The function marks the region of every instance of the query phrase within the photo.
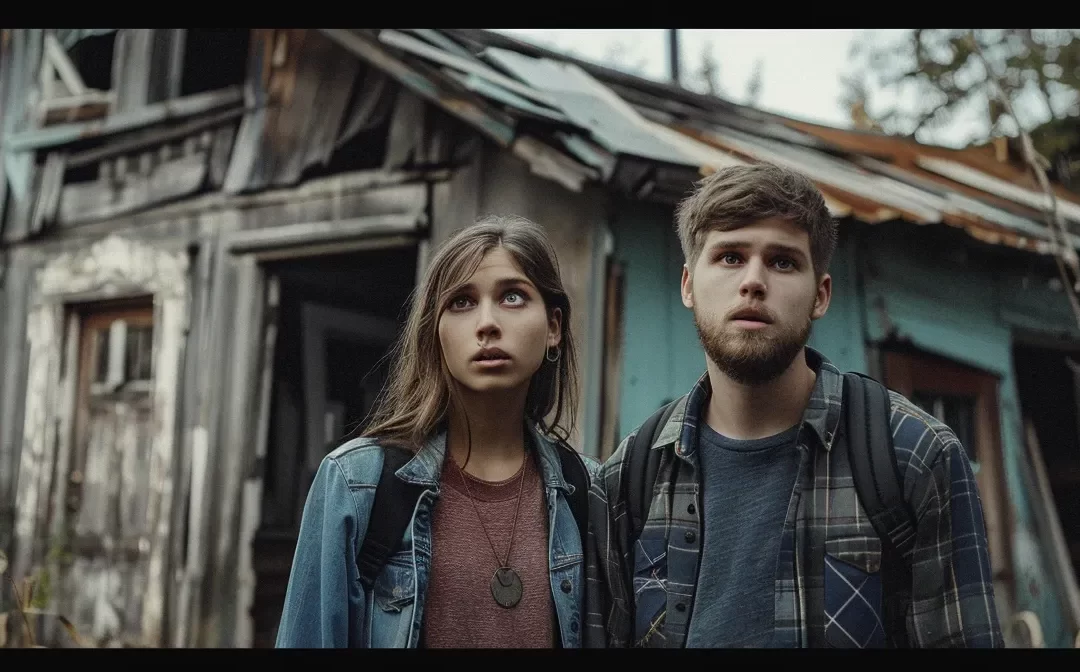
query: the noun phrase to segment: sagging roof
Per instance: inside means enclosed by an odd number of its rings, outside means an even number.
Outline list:
[[[322,32],[352,53],[385,70],[401,84],[477,128],[498,143],[525,157],[553,150],[565,156],[559,167],[543,161],[545,175],[576,189],[583,179],[603,183],[636,197],[673,200],[682,196],[690,181],[728,165],[766,160],[802,171],[817,183],[833,213],[873,224],[899,219],[919,224],[943,224],[959,228],[980,241],[1044,253],[1054,250],[1043,210],[1049,201],[1020,167],[995,155],[994,147],[959,150],[923,145],[907,139],[810,124],[620,72],[484,30],[373,30],[327,29]],[[1080,226],[1080,197],[1059,187],[1056,192],[1058,210],[1069,226]],[[571,171],[576,177],[560,177],[560,171]]]

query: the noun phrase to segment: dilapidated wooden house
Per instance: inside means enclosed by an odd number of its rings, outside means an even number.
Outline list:
[[[812,342],[843,368],[870,371],[960,427],[978,465],[1004,622],[1032,613],[1051,644],[1075,635],[1080,623],[1074,566],[1080,565],[1080,529],[1069,528],[1065,479],[1051,495],[1040,461],[1033,469],[1023,430],[1027,416],[1044,436],[1078,436],[1038,414],[1045,400],[1029,371],[1046,365],[1065,379],[1068,348],[1080,351],[1080,332],[1055,278],[1052,241],[1022,170],[991,151],[926,148],[905,140],[809,125],[587,63],[482,30],[302,30],[3,30],[0,55],[0,539],[16,577],[46,572],[52,604],[94,642],[151,646],[267,646],[274,638],[307,485],[326,450],[363,417],[382,380],[385,355],[431,247],[480,214],[506,212],[529,216],[550,231],[574,305],[582,371],[577,445],[599,458],[662,400],[683,392],[704,367],[691,319],[678,301],[679,250],[671,210],[697,177],[728,164],[764,160],[799,168],[816,180],[841,224],[833,309],[816,327]],[[1042,344],[1045,364],[1031,364],[1018,342]],[[1060,203],[1074,222],[1080,198],[1063,192]],[[1049,472],[1070,473],[1064,451]]]

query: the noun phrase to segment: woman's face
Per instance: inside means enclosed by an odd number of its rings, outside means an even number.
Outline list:
[[[522,272],[510,254],[503,247],[496,247],[488,253],[460,291],[452,297],[441,315],[438,331],[444,359],[451,374],[465,389],[479,393],[527,392],[531,376],[539,369],[548,350],[560,344],[561,314],[557,308],[550,317],[540,293]]]

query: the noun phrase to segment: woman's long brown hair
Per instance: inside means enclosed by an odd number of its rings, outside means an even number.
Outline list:
[[[543,431],[564,440],[572,434],[576,412],[576,355],[571,329],[571,306],[562,282],[556,254],[543,229],[531,221],[519,216],[488,216],[459,231],[446,241],[432,258],[424,279],[411,298],[410,312],[402,333],[391,351],[392,362],[389,378],[378,399],[362,435],[416,449],[446,420],[452,397],[453,381],[443,359],[438,332],[439,320],[450,299],[472,274],[489,251],[500,246],[510,254],[528,279],[538,288],[550,318],[557,307],[562,313],[560,355],[555,363],[545,358],[531,380],[526,399],[525,416]]]

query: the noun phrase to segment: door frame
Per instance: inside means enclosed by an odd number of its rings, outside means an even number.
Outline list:
[[[192,634],[183,645],[250,648],[254,638],[253,606],[257,580],[250,552],[261,520],[263,465],[268,447],[280,283],[268,262],[381,249],[410,247],[418,249],[418,261],[423,262],[421,241],[428,237],[424,210],[409,212],[366,216],[334,221],[293,224],[264,229],[237,231],[225,234],[219,240],[215,285],[233,289],[215,293],[212,322],[219,325],[227,314],[232,327],[214,331],[210,366],[220,367],[219,389],[208,389],[206,427],[217,427],[215,445],[240,447],[205,461],[203,477],[214,480],[214,509],[192,497],[191,506],[216,511],[217,520],[206,520],[190,530],[193,544],[215,544],[207,570],[198,569],[198,578],[218,626],[212,633],[200,628],[202,606],[191,596],[180,619],[190,623]]]
[[[29,348],[22,444],[17,485],[14,576],[28,576],[36,569],[44,569],[55,575],[60,567],[49,559],[49,543],[66,525],[67,478],[56,478],[69,470],[73,447],[79,365],[80,309],[86,304],[151,296],[153,304],[152,388],[151,396],[153,432],[150,471],[161,479],[160,495],[149,503],[149,528],[154,530],[150,544],[147,587],[142,608],[141,645],[160,646],[166,602],[173,499],[169,495],[178,476],[173,469],[184,344],[189,295],[187,277],[189,258],[186,248],[172,249],[113,234],[84,247],[56,254],[42,266],[34,282],[25,332]]]
[[[301,313],[303,361],[303,380],[306,432],[305,453],[303,463],[307,473],[314,473],[324,456],[326,443],[321,421],[326,411],[326,398],[322,392],[325,388],[326,375],[321,356],[324,352],[319,348],[328,335],[338,333],[363,341],[382,344],[392,342],[400,327],[395,319],[360,313],[328,305],[305,301],[301,306]]]

